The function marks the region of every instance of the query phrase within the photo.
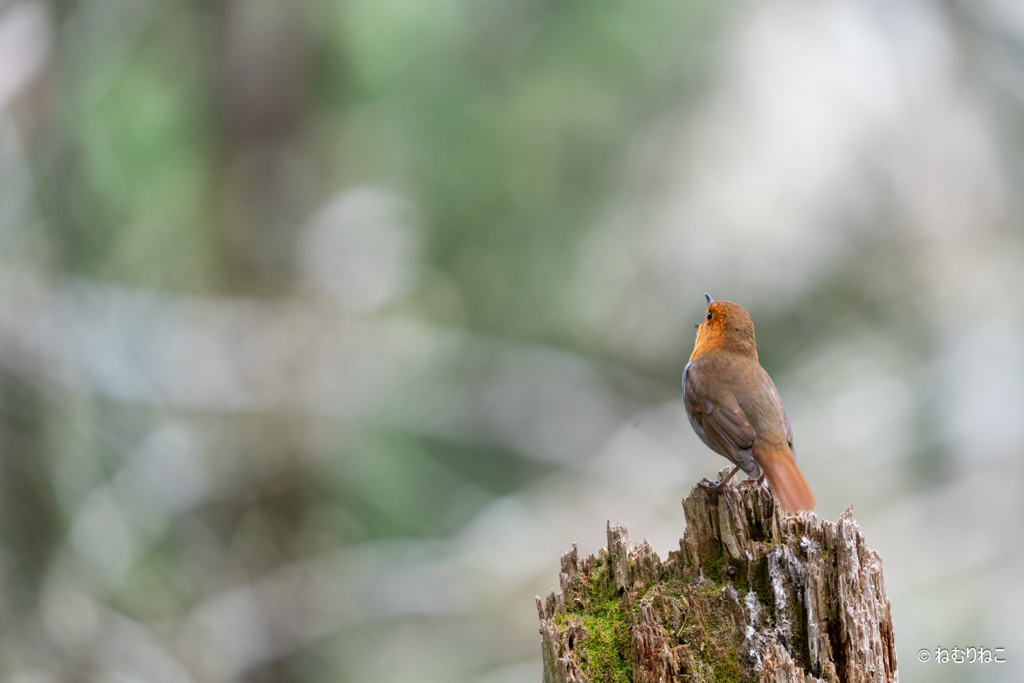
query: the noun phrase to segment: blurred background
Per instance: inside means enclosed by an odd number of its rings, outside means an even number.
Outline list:
[[[693,435],[681,404],[680,379],[708,293],[744,304],[756,323],[762,363],[775,379],[794,426],[799,462],[828,520],[852,504],[869,544],[883,555],[902,681],[1024,681],[1024,225],[1024,5],[1013,0],[302,0],[0,0],[0,679],[15,682],[538,682],[542,673],[534,596],[556,588],[559,556],[575,542],[588,554],[604,545],[606,519],[624,523],[665,557],[685,531],[680,498],[726,463]],[[1005,664],[920,664],[916,653],[941,647],[1004,647]]]

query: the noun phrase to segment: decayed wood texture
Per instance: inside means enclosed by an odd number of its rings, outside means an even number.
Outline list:
[[[544,666],[544,683],[603,682],[665,683],[688,681],[757,681],[761,683],[893,683],[898,681],[891,615],[878,554],[867,546],[850,508],[836,522],[818,521],[813,512],[789,516],[753,481],[727,487],[721,495],[696,487],[683,502],[687,525],[680,547],[662,563],[647,541],[631,546],[626,527],[608,523],[608,547],[581,560],[575,546],[561,558],[560,591],[537,599]]]

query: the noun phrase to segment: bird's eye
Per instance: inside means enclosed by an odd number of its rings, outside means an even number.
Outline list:
[[[711,311],[709,311],[707,315],[707,321],[711,321],[713,316],[713,312]]]

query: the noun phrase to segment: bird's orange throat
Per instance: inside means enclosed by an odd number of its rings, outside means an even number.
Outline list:
[[[707,323],[701,325],[696,338],[694,349],[690,357],[691,361],[707,352],[720,349],[723,341],[721,335],[705,330]]]

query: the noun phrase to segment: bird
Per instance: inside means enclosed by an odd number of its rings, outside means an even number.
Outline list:
[[[684,404],[691,425],[704,444],[730,461],[735,466],[728,475],[714,483],[706,478],[698,483],[708,489],[718,492],[741,468],[762,486],[766,475],[772,493],[789,513],[815,509],[814,496],[796,464],[792,427],[773,381],[759,363],[752,319],[740,305],[729,301],[717,301],[705,293],[708,305],[704,321],[699,324],[694,349],[682,374]]]

